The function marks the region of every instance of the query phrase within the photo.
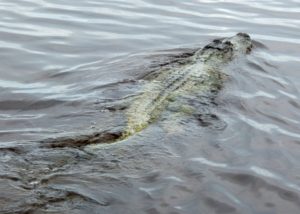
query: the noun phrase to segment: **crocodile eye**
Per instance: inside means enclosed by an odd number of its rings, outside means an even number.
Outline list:
[[[233,45],[230,41],[226,41],[224,44],[226,45],[233,46]]]
[[[209,44],[203,47],[204,50],[209,49],[214,49],[215,47],[213,45]]]
[[[213,42],[217,44],[220,44],[222,41],[219,39],[214,39]]]

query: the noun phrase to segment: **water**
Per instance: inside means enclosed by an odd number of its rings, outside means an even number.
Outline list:
[[[164,0],[102,1],[88,0],[73,2],[62,0],[1,0],[0,5],[0,65],[0,149],[0,209],[1,213],[170,213],[259,213],[298,213],[300,205],[300,128],[300,101],[298,89],[300,85],[299,61],[300,35],[300,0],[276,1],[224,1],[204,0],[178,1]],[[211,110],[217,117],[210,120],[212,126],[207,126],[199,121],[183,119],[179,126],[164,128],[164,121],[159,121],[126,141],[101,148],[91,154],[80,148],[41,148],[42,140],[59,136],[75,136],[79,133],[105,129],[112,129],[120,125],[123,111],[103,111],[103,103],[110,103],[139,92],[141,84],[137,79],[174,56],[189,52],[206,44],[214,38],[231,36],[238,32],[248,32],[258,44],[254,51],[243,61],[232,65],[223,71],[230,76]]]

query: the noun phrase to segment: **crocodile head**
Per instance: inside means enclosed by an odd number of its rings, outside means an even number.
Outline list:
[[[230,61],[234,58],[238,56],[250,53],[250,52],[252,48],[252,41],[249,35],[245,33],[239,33],[235,35],[236,36],[220,39],[216,39],[212,42],[204,47],[197,53],[196,54],[196,59],[200,59],[205,62],[210,62],[216,65],[218,65],[218,63],[225,63]]]
[[[252,41],[249,35],[245,33],[239,33],[234,36],[229,38],[227,38],[223,39],[223,42],[229,42],[232,44],[234,53],[236,55],[243,54],[247,54],[251,52],[252,48]]]

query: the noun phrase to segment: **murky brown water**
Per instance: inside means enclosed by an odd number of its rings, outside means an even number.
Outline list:
[[[224,1],[204,0],[178,1],[134,0],[130,1],[92,0],[75,1],[55,0],[1,0],[0,5],[0,89],[0,213],[166,213],[205,214],[216,213],[295,214],[300,212],[300,98],[298,89],[300,85],[300,0],[277,1],[260,0],[248,1]],[[164,125],[168,120],[160,120],[128,140],[89,152],[81,148],[41,148],[42,140],[52,137],[65,136],[75,136],[79,133],[115,128],[121,125],[122,111],[103,111],[103,102],[110,103],[138,92],[141,85],[137,79],[174,56],[189,52],[206,44],[214,38],[233,35],[237,32],[248,32],[260,45],[246,59],[224,70],[230,77],[211,110],[218,119],[212,118],[209,125],[184,117],[179,126],[169,127],[167,132]]]

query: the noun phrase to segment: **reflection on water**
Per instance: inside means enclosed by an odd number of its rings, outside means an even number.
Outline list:
[[[300,4],[299,0],[277,1],[220,1],[210,0],[174,1],[168,0],[100,1],[86,0],[78,2],[39,0],[2,0],[0,4],[0,61],[1,65],[0,74],[0,213],[191,213],[298,213],[300,205],[300,184],[298,172],[300,168],[299,92],[300,82],[299,68],[300,28]],[[184,119],[176,126],[166,126],[167,121],[163,119],[128,140],[92,151],[80,148],[41,148],[41,140],[61,136],[75,136],[79,133],[116,128],[122,124],[122,109],[104,109],[102,105],[115,104],[125,97],[138,94],[143,84],[141,77],[178,56],[192,52],[217,37],[231,36],[237,32],[247,32],[257,41],[255,50],[245,61],[234,63],[223,71],[230,77],[216,100],[216,105],[211,109],[212,114],[201,116],[196,120]]]

